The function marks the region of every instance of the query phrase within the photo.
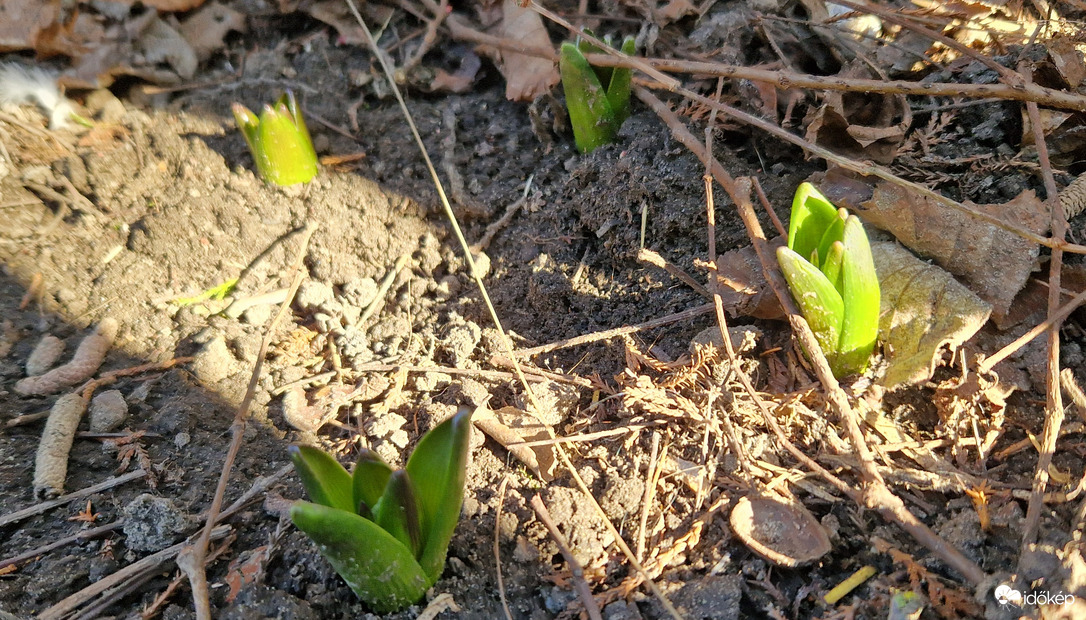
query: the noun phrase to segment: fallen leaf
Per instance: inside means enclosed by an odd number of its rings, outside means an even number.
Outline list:
[[[182,21],[179,31],[195,52],[198,59],[202,61],[207,59],[215,52],[224,47],[224,39],[230,31],[243,33],[247,31],[246,15],[221,4],[217,0],[205,5]]]
[[[730,250],[717,257],[717,268],[718,288],[725,308],[731,313],[765,319],[779,319],[784,317],[783,310],[773,291],[769,286],[756,253],[751,245],[740,249]],[[786,240],[782,237],[777,237],[768,243],[769,251],[775,252],[777,247],[783,246]]]
[[[57,23],[62,11],[61,2],[43,2],[39,0],[0,0],[0,13],[3,17],[0,21],[0,53],[30,49],[37,49],[39,36],[42,32]]]
[[[880,180],[873,187],[867,179],[835,168],[827,172],[817,184],[822,192],[835,204],[857,212],[866,223],[889,232],[901,243],[923,257],[933,259],[946,270],[960,277],[961,281],[992,306],[992,318],[1000,325],[1015,298],[1037,266],[1040,246],[1015,234],[924,197],[907,188]],[[978,205],[965,203],[975,209],[1036,234],[1044,234],[1048,229],[1050,215],[1047,207],[1028,189],[1007,203]]]
[[[560,78],[556,65],[553,61],[514,52],[501,51],[499,69],[506,80],[506,98],[512,101],[530,102],[556,85]],[[539,14],[530,8],[522,7],[517,0],[504,0],[502,7],[503,18],[497,29],[497,35],[530,47],[553,48],[552,43]]]
[[[941,268],[922,261],[896,243],[878,242],[872,244],[872,252],[881,289],[880,341],[886,354],[888,366],[880,383],[889,388],[930,380],[944,345],[954,350],[971,337],[985,324],[991,312],[991,305],[983,301]]]
[[[655,17],[655,21],[660,27],[679,20],[688,15],[694,15],[698,13],[698,9],[688,0],[669,0],[666,5],[653,11]]]
[[[806,120],[808,126],[806,134],[808,140],[854,159],[869,160],[884,164],[891,163],[904,139],[906,131],[911,123],[911,111],[903,95],[867,93],[849,93],[833,91],[825,95],[824,104]],[[869,79],[878,77],[868,66],[856,61],[845,66],[837,76],[842,79]]]
[[[553,445],[529,446],[519,445],[527,442],[547,440],[551,438],[546,426],[530,413],[507,405],[495,412],[484,407],[477,410],[473,417],[473,423],[486,434],[497,441],[519,460],[528,467],[543,481],[551,481],[554,477],[554,469],[556,462]]]

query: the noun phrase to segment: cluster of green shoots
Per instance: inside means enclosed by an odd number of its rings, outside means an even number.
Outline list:
[[[864,371],[877,341],[880,310],[880,291],[869,242],[860,220],[843,209],[838,209],[811,184],[803,182],[797,190],[792,207],[787,246],[778,249],[777,256],[792,294],[824,353],[835,376],[841,378]]]
[[[559,66],[567,106],[577,148],[583,153],[589,153],[598,147],[614,140],[620,127],[629,115],[632,73],[631,69],[592,67],[586,59],[584,54],[601,53],[601,49],[585,40],[579,40],[576,44],[567,42],[560,47]],[[620,51],[631,56],[635,51],[634,37],[625,37]],[[604,41],[610,46],[612,41],[608,38]]]
[[[266,104],[259,117],[241,104],[233,103],[232,109],[237,125],[244,136],[261,177],[266,181],[278,185],[285,186],[308,182],[317,174],[317,157],[308,131],[297,102],[292,92],[288,91],[273,104]]]
[[[378,613],[395,611],[417,602],[443,573],[447,549],[460,515],[471,432],[471,411],[465,408],[423,436],[404,469],[394,470],[373,451],[363,449],[351,474],[332,456],[313,447],[291,446],[291,459],[312,502],[298,501],[291,508],[291,520],[316,543],[320,552],[359,597]]]

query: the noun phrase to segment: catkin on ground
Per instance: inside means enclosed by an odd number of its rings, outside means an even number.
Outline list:
[[[34,497],[54,497],[63,494],[69,454],[80,419],[85,409],[85,402],[79,393],[73,392],[62,396],[54,403],[47,420],[37,452],[34,475]]]
[[[118,332],[118,322],[110,317],[101,321],[93,332],[86,336],[80,343],[71,361],[44,374],[25,378],[16,383],[13,390],[22,395],[44,395],[54,393],[87,380],[95,373],[102,363]]]
[[[41,338],[29,356],[26,363],[26,373],[28,377],[38,376],[43,374],[52,368],[63,352],[65,347],[64,342],[55,336],[47,334]]]

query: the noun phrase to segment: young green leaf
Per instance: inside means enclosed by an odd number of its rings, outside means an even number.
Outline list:
[[[842,264],[845,251],[845,245],[840,241],[835,241],[827,250],[827,255],[821,270],[828,280],[832,283],[840,295],[843,288],[842,276]],[[843,303],[845,299],[842,294]]]
[[[294,466],[310,499],[318,504],[354,513],[357,507],[354,502],[351,476],[331,455],[311,446],[293,445],[288,448]]]
[[[410,479],[404,470],[398,470],[392,473],[382,496],[373,509],[374,521],[412,551],[416,558],[421,550],[421,534],[415,495]]]
[[[367,516],[360,507],[365,506],[366,512],[371,514],[373,509],[380,499],[388,483],[389,478],[392,473],[391,467],[375,452],[362,447],[352,475],[353,501],[358,513]]]
[[[830,248],[835,242],[839,242],[843,239],[844,227],[848,214],[846,210],[842,208],[838,212],[838,217],[832,220],[826,228],[818,244],[817,249],[818,261],[811,260],[812,264],[819,266],[822,271],[825,272],[824,264],[829,255]],[[833,282],[833,277],[829,279]]]
[[[856,216],[850,216],[845,224],[843,244],[844,250],[841,273],[842,295],[845,305],[840,338],[838,366],[834,370],[836,377],[863,371],[874,348],[878,335],[878,326],[880,311],[880,290],[868,239],[860,221]]]
[[[630,112],[630,103],[632,76],[632,70],[627,68],[614,68],[613,72],[609,77],[609,81],[605,82],[601,76],[601,84],[606,84],[607,96],[614,114],[616,126],[616,131],[629,116]],[[636,51],[635,39],[631,35],[624,39],[621,50],[625,55],[632,56]]]
[[[609,98],[596,73],[575,44],[566,42],[560,47],[559,66],[568,110],[577,148],[583,153],[587,153],[602,145],[612,141],[617,132],[618,126]]]
[[[302,115],[293,94],[288,91],[273,105],[265,105],[259,117],[236,102],[232,107],[236,122],[246,141],[258,170],[264,180],[280,185],[291,185],[310,181],[317,174],[317,157]]]
[[[812,184],[804,182],[800,185],[794,197],[789,226],[788,247],[804,258],[808,260],[820,243],[826,230],[838,216],[838,211]],[[824,258],[825,254],[820,253]]]
[[[780,247],[777,251],[777,257],[792,294],[804,317],[807,321],[825,355],[832,365],[837,353],[844,311],[844,304],[842,297],[825,275],[794,251],[786,247]]]
[[[447,548],[460,515],[472,427],[470,409],[462,408],[459,412],[430,431],[422,438],[409,459],[406,468],[407,473],[414,485],[422,534],[423,546],[419,559],[420,564],[428,577],[434,582],[438,579],[444,567]]]
[[[359,597],[377,612],[385,613],[399,610],[421,599],[434,580],[429,579],[409,549],[377,524],[353,513],[300,500],[291,506],[291,520],[316,543],[320,552]]]

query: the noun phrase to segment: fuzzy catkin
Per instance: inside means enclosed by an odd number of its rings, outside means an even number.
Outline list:
[[[22,395],[42,395],[54,393],[87,380],[97,371],[104,359],[116,336],[119,327],[117,321],[111,318],[106,318],[101,321],[93,332],[86,336],[80,343],[71,361],[44,374],[25,378],[15,384],[14,391]]]
[[[54,497],[62,494],[66,477],[68,457],[80,419],[85,409],[85,402],[79,393],[73,392],[62,396],[55,402],[48,416],[37,451],[33,484],[35,497]]]
[[[42,375],[50,369],[56,362],[63,352],[65,347],[64,342],[55,336],[51,335],[44,335],[37,344],[26,361],[26,374],[30,377]]]

